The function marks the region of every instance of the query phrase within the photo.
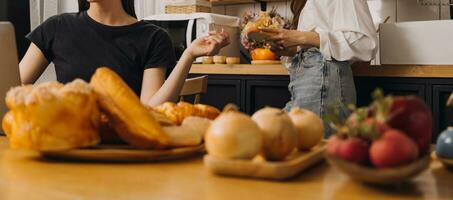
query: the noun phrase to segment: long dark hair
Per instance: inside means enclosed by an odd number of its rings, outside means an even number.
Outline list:
[[[127,14],[135,18],[137,18],[135,11],[134,2],[134,0],[122,0],[122,4],[123,8]],[[78,0],[79,8],[79,12],[88,10],[90,5],[88,1],[87,3],[87,0]]]
[[[308,0],[292,0],[291,5],[291,10],[294,16],[292,24],[292,27],[293,29],[297,29],[300,15],[303,9],[304,8],[307,1]]]

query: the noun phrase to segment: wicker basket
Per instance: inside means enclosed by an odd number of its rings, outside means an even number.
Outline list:
[[[165,10],[166,13],[169,14],[185,13],[204,12],[209,13],[211,12],[211,8],[209,7],[198,5],[180,5],[182,6],[176,5],[166,5]]]

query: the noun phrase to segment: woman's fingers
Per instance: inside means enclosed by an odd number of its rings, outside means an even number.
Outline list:
[[[211,39],[215,41],[219,44],[223,42],[223,40],[224,40],[222,36],[218,35],[214,35],[210,36]]]
[[[258,29],[264,32],[271,33],[277,33],[277,34],[281,32],[281,30],[280,29],[270,28],[260,28]]]

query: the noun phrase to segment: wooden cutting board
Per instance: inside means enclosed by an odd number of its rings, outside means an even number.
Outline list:
[[[192,147],[177,148],[165,150],[147,150],[135,149],[129,146],[123,145],[102,145],[91,148],[83,149],[78,149],[63,151],[56,151],[40,152],[41,156],[51,159],[55,159],[63,161],[73,161],[96,162],[151,162],[180,159],[200,154],[205,152],[204,144]]]
[[[306,152],[297,152],[285,161],[277,162],[271,162],[263,160],[253,159],[255,160],[226,159],[218,158],[213,156],[207,155],[204,158],[204,164],[208,170],[215,174],[248,178],[276,180],[283,180],[291,178],[299,174],[304,170],[324,160],[325,143],[323,143]]]

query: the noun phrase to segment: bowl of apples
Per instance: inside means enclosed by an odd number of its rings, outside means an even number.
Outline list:
[[[416,176],[429,167],[430,161],[432,130],[432,113],[428,106],[419,98],[415,96],[384,96],[382,90],[376,90],[373,94],[374,101],[369,106],[360,108],[351,107],[351,115],[345,120],[339,120],[337,112],[330,111],[327,118],[337,132],[328,139],[327,145],[326,158],[328,163],[348,175],[353,179],[366,183],[377,184],[392,184],[406,181]]]

